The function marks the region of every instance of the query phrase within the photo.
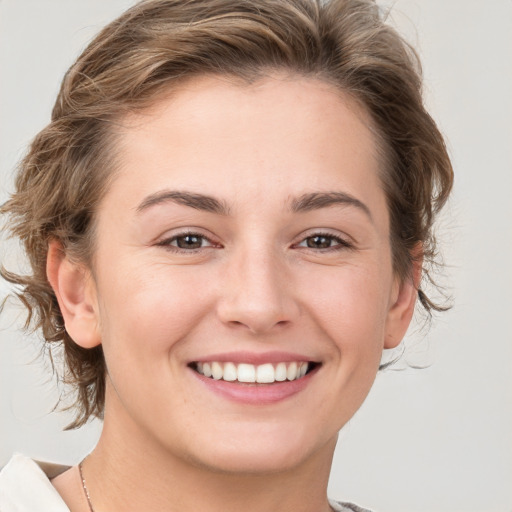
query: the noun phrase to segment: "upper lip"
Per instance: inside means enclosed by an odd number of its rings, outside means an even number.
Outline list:
[[[239,364],[242,363],[257,365],[268,363],[293,362],[320,362],[314,360],[310,357],[300,354],[290,352],[272,351],[259,353],[244,351],[238,351],[234,352],[229,352],[213,354],[206,356],[200,357],[191,361],[191,363],[201,363],[217,361],[218,362],[231,362]]]

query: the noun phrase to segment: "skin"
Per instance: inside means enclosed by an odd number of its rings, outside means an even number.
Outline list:
[[[212,77],[197,78],[159,101],[143,114],[126,118],[119,133],[120,169],[98,209],[95,253],[92,270],[70,261],[56,241],[49,247],[48,276],[56,292],[69,334],[83,348],[103,344],[108,370],[104,429],[97,447],[84,463],[84,472],[96,512],[122,510],[294,511],[311,512],[329,510],[325,492],[338,432],[362,404],[376,376],[383,349],[396,346],[405,334],[414,308],[416,290],[413,280],[401,283],[392,270],[388,211],[382,186],[377,147],[367,114],[347,95],[316,79],[285,75],[269,77],[249,85]],[[303,391],[277,403],[259,405],[236,403],[208,390],[188,364],[215,354],[242,350],[253,354],[280,351],[302,354],[319,365]],[[149,205],[156,195],[172,189],[215,197],[227,208],[223,214],[205,211],[168,200]],[[309,193],[340,192],[364,204],[343,203],[293,212],[292,200]],[[73,511],[88,510],[82,496],[76,493],[76,467],[53,482]],[[177,236],[191,230],[202,236],[199,249],[177,251]],[[328,247],[307,246],[319,232]]]

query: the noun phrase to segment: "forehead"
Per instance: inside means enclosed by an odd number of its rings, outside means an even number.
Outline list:
[[[379,173],[379,152],[369,116],[352,97],[319,79],[290,76],[267,77],[249,85],[230,78],[206,76],[192,79],[169,91],[143,112],[127,116],[121,124],[118,136],[120,147],[120,172],[116,181],[138,195],[154,193],[158,188],[189,189],[209,194],[242,198],[247,189],[251,189],[251,200],[257,196],[268,201],[275,195],[299,195],[310,190],[340,188],[353,195],[381,192]],[[368,187],[370,178],[377,187]]]
[[[375,133],[372,120],[365,108],[355,97],[324,80],[292,74],[281,74],[273,76],[267,76],[250,83],[237,77],[218,75],[207,75],[188,78],[161,93],[142,111],[125,116],[120,125],[122,134],[129,138],[134,137],[141,138],[149,134],[152,138],[158,128],[163,132],[174,127],[174,135],[188,136],[192,130],[198,138],[207,129],[206,138],[213,140],[221,129],[235,128],[238,138],[248,134],[253,138],[254,132],[250,133],[250,128],[266,128],[266,133],[271,134],[274,128],[280,130],[283,136],[309,124],[310,131],[317,130],[329,131],[333,125],[342,130],[357,131],[362,138],[359,147],[364,146],[364,151],[373,151],[375,143],[369,132]],[[207,130],[213,125],[219,129],[213,133]],[[265,135],[262,129],[258,135]]]

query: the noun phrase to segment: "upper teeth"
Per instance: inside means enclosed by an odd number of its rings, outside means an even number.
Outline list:
[[[268,363],[259,365],[255,365],[244,363],[236,364],[232,362],[198,362],[196,366],[197,371],[206,377],[212,378],[216,380],[233,381],[248,383],[266,383],[281,382],[287,380],[291,381],[303,377],[306,373],[309,366],[307,362],[292,362],[288,363],[282,362],[276,364]]]

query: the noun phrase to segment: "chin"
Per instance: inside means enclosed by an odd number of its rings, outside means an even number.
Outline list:
[[[244,436],[236,435],[215,439],[213,435],[202,446],[195,444],[191,459],[195,464],[216,472],[244,474],[267,474],[287,472],[292,471],[302,465],[317,452],[321,451],[322,446],[328,445],[332,449],[336,442],[336,435],[332,442],[315,443],[312,434],[308,435],[295,425],[293,431],[283,428],[276,431],[272,428],[253,429]]]
[[[258,450],[230,450],[214,453],[207,457],[203,456],[194,460],[195,464],[200,466],[212,472],[241,475],[265,475],[290,472],[301,465],[306,455],[299,450],[292,454]]]

